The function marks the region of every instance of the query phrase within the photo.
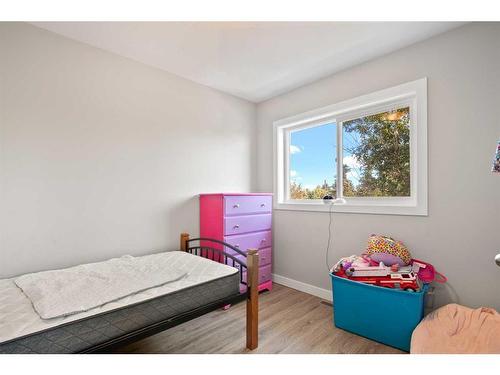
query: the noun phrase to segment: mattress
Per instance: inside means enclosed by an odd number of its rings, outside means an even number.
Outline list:
[[[40,318],[33,308],[30,301],[11,279],[0,280],[0,353],[72,353],[82,351],[88,348],[121,336],[125,334],[197,308],[239,294],[239,274],[238,269],[181,251],[164,252],[173,266],[186,271],[188,275],[180,280],[131,295],[85,312],[63,317],[45,320]]]

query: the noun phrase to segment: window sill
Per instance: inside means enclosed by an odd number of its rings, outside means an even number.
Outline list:
[[[358,202],[354,203],[349,202],[341,204],[326,204],[321,201],[306,202],[308,203],[297,202],[275,203],[274,208],[276,210],[301,211],[318,212],[325,212],[344,213],[371,214],[390,215],[427,216],[428,216],[427,207],[423,205],[408,204],[392,203],[387,201],[381,202],[359,203]]]

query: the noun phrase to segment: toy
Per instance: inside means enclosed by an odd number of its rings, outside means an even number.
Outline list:
[[[440,273],[435,270],[434,266],[429,263],[414,259],[412,259],[412,267],[413,271],[417,274],[419,278],[423,283],[428,284],[434,281],[441,283],[446,283],[447,279],[444,275]]]
[[[401,289],[411,291],[419,291],[422,287],[416,274],[425,266],[424,262],[414,261],[411,265],[401,266],[396,262],[389,267],[382,262],[374,265],[374,262],[366,256],[359,256],[353,255],[348,257],[342,258],[335,264],[331,271],[334,275],[344,278],[360,282],[383,287]]]
[[[405,245],[400,241],[396,241],[389,237],[372,234],[369,238],[367,248],[364,254],[368,256],[375,262],[382,262],[386,265],[390,266],[394,264],[397,264],[401,266],[405,266],[409,264],[411,260],[411,254]]]
[[[410,272],[408,273],[391,273],[388,277],[380,279],[377,283],[381,286],[392,288],[397,288],[412,292],[420,291],[420,286],[418,282],[418,279],[415,273]]]
[[[497,145],[494,161],[493,160],[492,172],[499,173],[500,173],[500,140]]]
[[[382,274],[381,270],[379,270],[380,274],[379,276],[357,276],[349,275],[350,270],[345,271],[340,270],[335,275],[345,278],[364,283],[388,288],[405,290],[411,292],[416,292],[420,290],[421,286],[417,277],[413,271],[399,273],[391,273],[389,268],[385,267],[387,274],[383,275]]]
[[[354,277],[360,277],[381,276],[386,276],[390,273],[390,269],[388,269],[382,262],[377,266],[352,266],[344,270],[347,276]]]
[[[400,267],[398,263],[396,263],[391,266],[391,271],[394,272],[398,272]]]
[[[362,257],[355,255],[350,255],[352,256],[341,258],[332,268],[330,272],[335,273],[339,271],[339,269],[343,269],[344,271],[352,267],[368,267],[370,264],[370,262]]]

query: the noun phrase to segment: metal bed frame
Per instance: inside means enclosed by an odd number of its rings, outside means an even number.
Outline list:
[[[258,345],[258,250],[249,248],[247,253],[229,244],[218,240],[207,238],[190,238],[189,234],[183,232],[180,237],[180,250],[235,267],[238,264],[240,283],[246,286],[245,290],[236,295],[222,299],[161,321],[88,348],[78,353],[105,353],[120,346],[137,341],[201,316],[217,309],[246,300],[246,347],[251,350],[256,349]],[[245,262],[226,252],[225,247],[246,258]],[[245,272],[247,273],[247,281],[242,277]],[[198,241],[199,245],[190,245]]]
[[[238,268],[240,283],[238,293],[197,307],[185,312],[155,322],[139,328],[134,328],[120,335],[97,344],[92,344],[80,350],[76,349],[72,353],[106,353],[117,347],[142,339],[201,316],[209,312],[241,301],[246,300],[246,347],[251,350],[257,348],[258,344],[258,251],[250,248],[246,253],[224,242],[208,238],[196,238],[190,239],[189,234],[183,232],[180,237],[180,249],[191,254],[229,265]],[[104,312],[64,324],[59,327],[85,321],[111,312]],[[46,330],[27,335],[26,337],[55,329],[50,328]],[[140,305],[151,302],[150,300],[133,304],[134,306]],[[232,254],[226,252],[227,249],[233,250]],[[247,277],[245,281],[243,276],[245,272]],[[126,309],[132,305],[122,307]],[[112,312],[122,309],[118,308]]]

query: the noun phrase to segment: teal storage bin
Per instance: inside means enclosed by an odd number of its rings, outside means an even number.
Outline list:
[[[409,352],[412,332],[424,316],[424,299],[428,288],[427,284],[418,292],[410,292],[365,284],[336,276],[330,273],[332,280],[334,320],[335,326],[342,329],[405,351]]]

